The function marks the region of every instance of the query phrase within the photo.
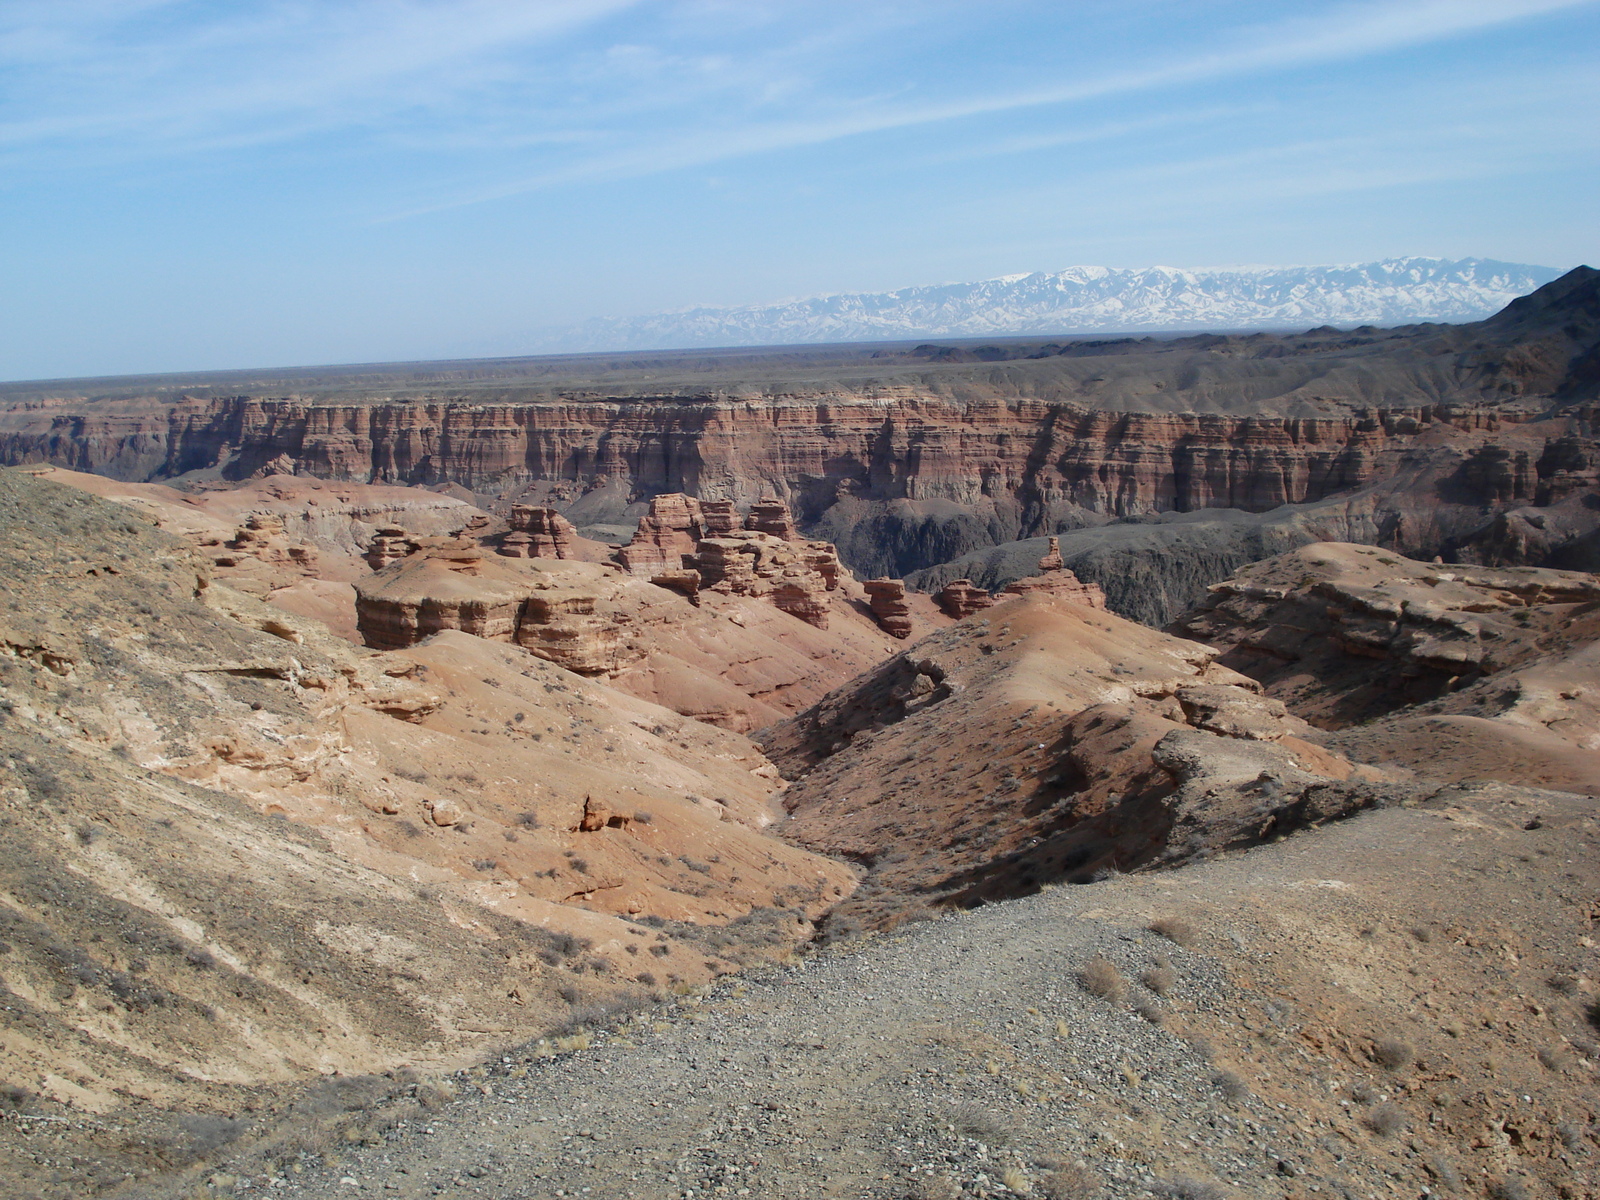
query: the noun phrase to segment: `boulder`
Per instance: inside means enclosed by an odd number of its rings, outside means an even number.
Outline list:
[[[800,540],[790,508],[786,502],[772,497],[765,497],[752,506],[745,520],[745,530],[767,534],[789,542]]]
[[[946,585],[936,596],[936,601],[942,611],[954,619],[959,620],[991,606],[995,602],[986,591],[973,585],[969,579],[957,579]]]
[[[700,501],[681,492],[654,496],[647,514],[641,521],[631,541],[618,552],[618,560],[629,573],[648,577],[666,570],[679,570],[691,565],[688,560],[694,556],[704,531]]]
[[[863,582],[863,586],[868,595],[871,614],[884,631],[897,638],[904,639],[912,632],[913,624],[910,614],[910,607],[905,598],[905,586],[903,581],[896,579],[876,579]]]
[[[576,533],[575,527],[556,509],[542,506],[514,505],[509,522],[512,530],[501,541],[499,553],[513,557],[564,559],[573,557],[572,548]]]

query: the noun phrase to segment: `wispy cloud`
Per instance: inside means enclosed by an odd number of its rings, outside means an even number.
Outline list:
[[[1056,105],[1065,105],[1231,77],[1393,52],[1591,3],[1595,0],[1381,0],[1343,6],[1317,15],[1227,32],[1227,46],[1141,68],[1021,90],[920,103],[891,99],[865,101],[825,115],[731,125],[716,122],[677,136],[590,156],[572,163],[393,214],[395,220],[485,202],[570,183],[632,178],[770,152],[818,145],[847,138]]]
[[[356,125],[438,105],[464,88],[516,72],[511,55],[637,6],[642,0],[362,0],[333,5],[281,0],[209,21],[184,20],[176,0],[37,0],[9,6],[0,17],[0,60],[12,78],[8,109],[29,114],[0,121],[0,145],[50,149],[132,138],[144,151],[183,151],[298,136],[310,130]]]

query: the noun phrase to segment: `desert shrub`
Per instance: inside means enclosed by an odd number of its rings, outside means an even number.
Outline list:
[[[1211,1081],[1213,1086],[1217,1088],[1225,1098],[1231,1101],[1237,1101],[1249,1096],[1249,1089],[1243,1079],[1234,1072],[1226,1070],[1220,1070],[1213,1075]]]
[[[394,768],[394,774],[403,779],[417,783],[425,783],[430,777],[427,772],[410,766],[399,766]]]
[[[17,1085],[5,1084],[0,1086],[0,1112],[18,1112],[26,1109],[31,1101],[34,1094],[27,1089]]]
[[[1396,1069],[1410,1064],[1415,1056],[1414,1048],[1406,1042],[1392,1038],[1383,1038],[1375,1043],[1372,1054],[1374,1061],[1387,1068]]]
[[[1164,1025],[1168,1015],[1167,1010],[1157,1003],[1151,1002],[1145,1002],[1135,1006],[1136,1013],[1151,1024],[1158,1026]]]
[[[665,957],[669,955],[671,951],[669,945],[665,943],[658,943],[650,946],[650,953],[659,957]]]
[[[540,822],[537,814],[531,811],[525,811],[516,815],[515,820],[516,824],[524,828],[532,830],[540,828]]]
[[[1171,968],[1161,967],[1156,967],[1144,973],[1140,981],[1150,990],[1160,996],[1166,996],[1177,983],[1177,975]]]
[[[1112,1002],[1119,1002],[1127,996],[1127,982],[1113,963],[1102,956],[1092,959],[1081,971],[1081,984],[1090,994]]]
[[[1581,1144],[1583,1137],[1583,1128],[1572,1121],[1562,1121],[1556,1127],[1557,1135],[1563,1146],[1569,1149],[1575,1149]]]
[[[1189,947],[1198,939],[1199,931],[1191,921],[1181,917],[1171,916],[1152,922],[1148,929],[1180,946]]]
[[[957,1106],[952,1113],[951,1122],[961,1134],[993,1148],[1003,1147],[1010,1141],[1010,1129],[988,1108],[979,1103],[969,1102]]]
[[[485,858],[472,861],[472,865],[475,870],[482,872],[489,872],[497,869],[499,865],[497,860]]]
[[[1370,1110],[1363,1118],[1363,1122],[1369,1130],[1381,1136],[1391,1136],[1405,1129],[1406,1120],[1402,1111],[1393,1104],[1385,1103]]]
[[[1351,1090],[1352,1099],[1359,1103],[1364,1105],[1376,1103],[1379,1097],[1378,1091],[1369,1083],[1363,1081],[1355,1084]]]
[[[636,823],[649,825],[653,822],[653,814],[648,811],[641,810],[634,812],[633,819]]]
[[[1447,1187],[1457,1187],[1460,1183],[1460,1176],[1454,1165],[1448,1160],[1438,1155],[1433,1155],[1426,1162],[1426,1169],[1434,1178]]]
[[[1039,1181],[1038,1192],[1045,1200],[1087,1200],[1099,1193],[1103,1185],[1101,1180],[1095,1173],[1076,1163],[1061,1163]]]
[[[1174,1200],[1226,1200],[1226,1193],[1219,1185],[1185,1176],[1180,1176],[1167,1180],[1160,1181],[1150,1189],[1156,1194]]]
[[[1489,1195],[1495,1200],[1530,1200],[1530,1193],[1526,1183],[1523,1179],[1517,1176],[1506,1176],[1492,1183],[1489,1187]]]
[[[410,838],[416,838],[422,836],[422,830],[416,823],[408,819],[403,819],[396,822],[396,826],[405,837]]]
[[[446,1080],[419,1083],[415,1090],[415,1098],[422,1108],[429,1111],[436,1111],[442,1108],[457,1096],[456,1088]]]
[[[1571,1060],[1564,1050],[1557,1046],[1540,1047],[1537,1053],[1537,1057],[1542,1066],[1551,1071],[1559,1073],[1565,1071],[1571,1064]]]
[[[1575,976],[1563,973],[1558,973],[1550,976],[1547,980],[1547,986],[1553,990],[1566,995],[1574,995],[1578,989],[1578,981]]]
[[[185,955],[185,960],[191,965],[203,970],[207,970],[216,966],[217,961],[214,955],[203,947],[196,947],[189,950]]]
[[[589,874],[589,865],[585,859],[578,857],[572,857],[569,864],[578,872],[582,874]]]
[[[189,1144],[185,1149],[189,1157],[199,1159],[208,1157],[237,1140],[248,1129],[248,1121],[207,1114],[185,1114],[177,1117],[177,1123],[189,1137]]]

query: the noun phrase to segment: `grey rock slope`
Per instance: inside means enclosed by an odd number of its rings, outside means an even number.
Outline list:
[[[1160,267],[1133,270],[1079,265],[1059,272],[1035,272],[974,282],[912,287],[885,293],[829,295],[762,306],[706,308],[628,318],[593,319],[571,329],[543,335],[531,349],[554,352],[888,340],[921,337],[977,337],[1008,334],[1266,328],[1478,320],[1560,274],[1551,268],[1470,258],[1458,261],[1411,257],[1369,263],[1325,266],[1189,270]]]
[[[1596,1153],[1593,1042],[1578,1002],[1546,984],[1551,972],[1592,970],[1594,950],[1571,950],[1584,926],[1583,907],[1568,881],[1594,869],[1579,798],[1494,785],[1450,790],[1426,809],[1388,810],[1195,868],[1059,889],[918,925],[676,1000],[590,1037],[530,1044],[439,1083],[420,1083],[393,1109],[343,1114],[319,1135],[279,1129],[216,1174],[238,1195],[516,1198],[584,1195],[659,1200],[706,1196],[921,1198],[1389,1195],[1590,1194]],[[1190,923],[1177,944],[1147,927],[1177,914]],[[1092,994],[1084,970],[1099,957],[1115,968]]]

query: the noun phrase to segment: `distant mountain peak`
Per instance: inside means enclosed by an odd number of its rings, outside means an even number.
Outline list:
[[[917,286],[880,293],[840,293],[763,305],[726,308],[701,307],[638,317],[598,318],[535,339],[523,352],[576,352],[1027,335],[1306,328],[1321,325],[1396,325],[1425,321],[1462,322],[1482,319],[1562,274],[1558,269],[1475,258],[1451,260],[1410,256],[1356,264],[1211,268],[1072,266],[1059,271],[1010,274],[980,281]]]

